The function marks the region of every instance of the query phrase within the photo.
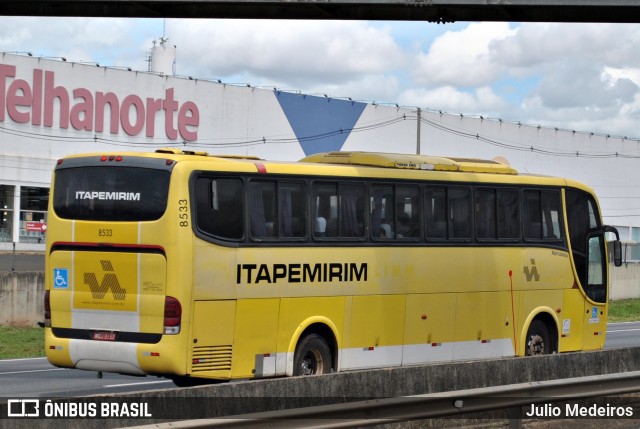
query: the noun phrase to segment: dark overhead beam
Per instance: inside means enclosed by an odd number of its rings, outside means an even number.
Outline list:
[[[591,22],[640,23],[640,0],[435,0],[290,0],[268,1],[246,0],[45,0],[0,0],[0,15],[13,16],[123,17],[184,18],[229,18],[347,20],[400,20],[438,22],[471,21],[550,22]]]

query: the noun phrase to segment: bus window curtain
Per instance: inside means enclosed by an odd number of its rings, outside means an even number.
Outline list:
[[[292,189],[280,189],[278,197],[279,203],[278,205],[280,221],[280,233],[282,237],[293,237],[292,226]]]
[[[459,190],[451,190],[449,195],[450,199],[450,204],[451,212],[450,210],[452,229],[451,228],[452,238],[470,238],[470,222],[471,220],[469,202],[469,194],[467,190],[461,189]]]
[[[358,226],[356,210],[357,210],[358,189],[351,187],[343,187],[340,192],[341,196],[340,201],[340,210],[341,228],[340,235],[347,237],[356,237],[361,236]]]
[[[374,189],[373,202],[371,216],[371,234],[375,237],[379,236],[379,232],[381,224],[382,215],[382,211],[383,189]]]
[[[259,183],[250,183],[249,188],[249,213],[252,237],[266,237],[266,221],[264,211],[264,205],[261,191]]]

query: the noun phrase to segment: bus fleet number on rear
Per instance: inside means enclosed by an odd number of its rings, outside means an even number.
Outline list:
[[[178,201],[179,205],[178,208],[179,226],[182,227],[188,227],[189,225],[189,220],[188,222],[189,217],[188,200],[184,199],[182,199]]]

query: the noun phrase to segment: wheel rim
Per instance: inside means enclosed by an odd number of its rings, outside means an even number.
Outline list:
[[[316,350],[309,350],[304,356],[301,362],[301,371],[302,375],[313,375],[322,372],[323,366],[323,360],[321,354]]]
[[[533,334],[530,338],[528,346],[529,355],[543,355],[545,352],[545,348],[544,339],[541,335],[537,334]]]

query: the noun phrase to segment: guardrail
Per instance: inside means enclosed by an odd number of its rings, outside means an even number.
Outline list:
[[[345,403],[231,416],[223,418],[204,419],[139,426],[133,427],[139,429],[152,429],[232,428],[237,429],[275,428],[283,429],[312,428],[351,428],[403,422],[413,420],[451,416],[463,416],[470,413],[483,412],[527,406],[534,404],[581,400],[595,397],[619,395],[640,392],[640,371],[524,383],[411,396],[377,399]],[[511,427],[520,427],[520,418],[523,414],[519,411],[516,418],[512,420]]]

